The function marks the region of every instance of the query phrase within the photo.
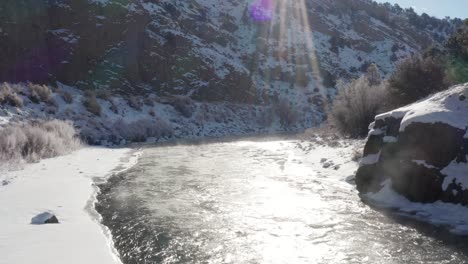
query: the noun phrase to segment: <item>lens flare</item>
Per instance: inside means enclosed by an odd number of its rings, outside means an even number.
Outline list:
[[[251,14],[252,18],[256,21],[262,22],[263,21],[269,21],[273,18],[274,8],[274,0],[256,0],[252,3],[251,8]]]

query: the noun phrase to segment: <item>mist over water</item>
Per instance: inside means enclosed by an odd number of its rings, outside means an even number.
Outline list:
[[[461,248],[468,243],[462,238],[438,236],[441,231],[433,227],[421,226],[379,213],[361,202],[353,184],[347,180],[353,173],[356,166],[351,160],[352,146],[344,146],[337,148],[318,147],[311,143],[297,140],[273,140],[260,142],[244,141],[190,145],[164,146],[147,148],[137,166],[130,170],[112,178],[107,184],[102,185],[97,208],[102,215],[104,224],[110,228],[117,248],[125,264],[144,263],[462,263],[468,260]],[[332,166],[323,166],[326,157]]]

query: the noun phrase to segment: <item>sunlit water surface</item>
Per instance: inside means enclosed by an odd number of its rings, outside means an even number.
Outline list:
[[[317,146],[310,142],[295,140],[274,140],[270,141],[244,141],[146,148],[137,166],[123,174],[114,177],[102,187],[97,208],[102,215],[104,224],[110,228],[117,248],[125,264],[144,263],[467,263],[468,259],[463,250],[468,244],[464,238],[450,236],[433,227],[417,224],[377,212],[361,202],[350,178],[357,166],[351,159],[353,146],[343,146],[335,149]]]

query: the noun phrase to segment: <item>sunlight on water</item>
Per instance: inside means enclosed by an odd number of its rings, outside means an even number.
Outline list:
[[[336,148],[316,147],[309,143],[297,141],[274,141],[264,142],[243,141],[239,142],[151,148],[146,150],[138,165],[126,173],[114,178],[102,188],[98,208],[104,218],[104,222],[112,231],[116,246],[126,264],[147,263],[459,263],[467,260],[462,252],[408,225],[404,225],[374,211],[361,203],[354,186],[346,181],[357,165],[349,160],[353,147]],[[337,167],[324,168],[321,161],[325,156],[334,162]]]

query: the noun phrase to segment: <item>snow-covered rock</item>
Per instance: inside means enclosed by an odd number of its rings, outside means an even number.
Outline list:
[[[410,200],[418,202],[432,202],[440,200],[446,202],[468,204],[468,166],[467,162],[468,148],[468,140],[466,136],[468,128],[468,101],[465,97],[468,93],[468,84],[453,87],[449,89],[412,104],[375,117],[375,122],[371,127],[384,133],[370,133],[364,151],[364,160],[370,160],[374,162],[362,162],[356,177],[357,187],[361,193],[376,192],[382,188],[384,182],[390,179],[392,188]]]

